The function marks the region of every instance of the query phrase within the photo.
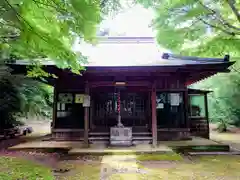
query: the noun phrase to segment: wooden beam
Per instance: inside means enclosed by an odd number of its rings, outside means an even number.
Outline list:
[[[93,87],[106,86],[104,87],[109,86],[115,86],[115,81],[92,81],[94,82],[89,82],[89,87],[91,87],[91,88]],[[138,86],[143,86],[150,87],[151,85],[152,84],[148,81],[129,81],[129,82],[127,81],[125,86],[127,87]]]
[[[85,107],[84,110],[84,144],[87,148],[89,145],[88,137],[89,127],[89,107]],[[89,86],[88,82],[86,82],[85,87],[85,94],[88,95],[89,95]]]
[[[152,109],[152,143],[153,147],[156,147],[157,145],[157,122],[156,107],[156,83],[155,81],[152,85],[151,97]]]

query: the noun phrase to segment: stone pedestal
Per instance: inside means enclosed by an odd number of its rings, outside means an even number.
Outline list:
[[[110,128],[110,145],[119,146],[131,146],[132,144],[132,128],[130,127],[114,127]]]

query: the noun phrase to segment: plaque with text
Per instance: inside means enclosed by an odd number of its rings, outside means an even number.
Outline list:
[[[110,128],[110,143],[111,145],[128,146],[132,145],[132,128],[130,127],[114,127]]]

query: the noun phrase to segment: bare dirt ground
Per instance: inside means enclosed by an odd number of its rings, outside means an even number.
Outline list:
[[[30,122],[27,124],[25,125],[32,127],[33,129],[33,133],[26,136],[17,137],[9,139],[4,140],[0,140],[0,151],[6,150],[8,148],[15,145],[29,141],[31,141],[42,137],[48,134],[50,134],[50,122],[48,121],[32,121],[34,122]]]
[[[228,128],[228,131],[223,133],[219,133],[216,129],[217,127],[218,126],[214,124],[210,124],[210,132],[211,130],[210,137],[211,139],[216,141],[224,143],[230,145],[233,149],[238,150],[240,151],[240,128],[234,127],[232,127]]]
[[[50,153],[22,151],[12,152],[7,150],[8,147],[39,138],[50,133],[50,122],[32,122],[27,125],[33,127],[34,132],[30,136],[22,137],[0,141],[0,156],[9,156],[22,158],[42,164],[51,169],[57,180],[66,179],[94,179],[98,180],[104,168],[104,163],[102,162],[102,158],[90,157],[77,157],[74,159],[68,159],[63,155],[59,153]],[[240,160],[239,156],[217,156],[215,157],[209,157],[206,159],[200,159],[193,162],[189,161],[177,162],[172,161],[142,162],[139,165],[138,162],[132,162],[128,165],[124,163],[124,167],[128,167],[138,166],[144,172],[150,172],[147,174],[140,174],[139,176],[134,173],[130,176],[121,174],[120,178],[117,176],[110,179],[141,179],[142,177],[146,179],[169,179],[171,180],[188,178],[201,178],[205,175],[204,179],[216,179],[220,178],[235,179],[240,176],[236,168],[240,166]],[[215,140],[230,144],[232,146],[240,149],[240,128],[232,128],[228,133],[219,133],[214,130],[216,126],[211,124],[211,138]],[[228,171],[231,165],[231,173],[222,174]],[[109,169],[113,169],[109,165]]]

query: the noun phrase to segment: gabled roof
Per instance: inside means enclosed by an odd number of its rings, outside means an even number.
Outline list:
[[[149,67],[153,66],[157,67],[161,66],[165,67],[168,66],[172,67],[197,65],[203,65],[210,64],[208,65],[221,64],[227,64],[231,65],[232,63],[229,64],[229,57],[219,58],[210,58],[190,57],[178,56],[168,53],[163,53],[168,51],[160,48],[155,41],[153,37],[99,37],[99,44],[94,45],[83,43],[80,45],[75,45],[74,49],[81,52],[88,57],[88,63],[81,65],[88,67]],[[47,59],[35,59],[43,65],[55,65],[54,61]],[[32,63],[28,60],[17,60],[12,64],[23,65],[28,65]]]

